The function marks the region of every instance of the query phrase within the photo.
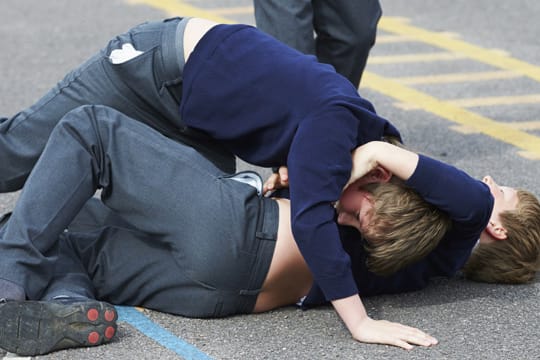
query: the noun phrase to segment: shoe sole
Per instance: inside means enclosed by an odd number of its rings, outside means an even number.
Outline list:
[[[107,303],[95,301],[88,301],[65,304],[58,302],[26,301],[9,301],[0,305],[0,347],[15,354],[29,356],[45,354],[54,351],[68,348],[94,346],[110,342],[116,333],[117,327],[116,321],[118,316],[114,307]]]

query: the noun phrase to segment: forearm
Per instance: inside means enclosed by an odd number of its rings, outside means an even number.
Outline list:
[[[354,181],[365,175],[370,171],[380,166],[389,171],[395,176],[403,180],[408,180],[414,172],[417,166],[419,158],[418,154],[400,147],[385,142],[373,141],[359,147],[353,151],[352,155],[353,165],[353,169],[349,183]]]
[[[354,335],[354,331],[358,328],[360,324],[368,318],[368,316],[364,306],[358,294],[345,298],[334,300],[333,299],[332,304],[338,314],[343,321],[350,332]]]

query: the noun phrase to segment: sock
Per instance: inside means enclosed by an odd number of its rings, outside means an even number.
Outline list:
[[[0,279],[0,299],[9,300],[13,300],[22,301],[26,299],[25,293],[24,289],[20,286],[8,280]]]

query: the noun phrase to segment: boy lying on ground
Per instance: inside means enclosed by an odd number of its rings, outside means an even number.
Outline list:
[[[69,113],[57,126],[25,186],[13,213],[0,231],[3,249],[15,255],[21,249],[42,253],[44,264],[55,273],[41,292],[41,301],[7,301],[0,305],[0,317],[5,325],[0,342],[0,347],[22,355],[35,355],[74,346],[98,345],[112,340],[116,327],[116,312],[108,303],[140,306],[184,316],[213,317],[259,312],[295,303],[302,298],[306,307],[324,302],[320,289],[293,238],[289,200],[261,197],[261,188],[248,183],[261,183],[260,178],[249,172],[230,175],[220,170],[193,149],[174,141],[110,108],[98,106],[86,106]],[[341,240],[351,259],[356,282],[362,296],[423,288],[431,276],[452,275],[466,263],[467,275],[482,279],[483,271],[494,275],[486,281],[521,282],[530,280],[538,269],[540,206],[534,196],[524,191],[499,186],[488,176],[481,183],[453,167],[384,142],[370,142],[354,151],[352,176],[338,204],[336,220],[340,227]],[[437,344],[434,338],[416,329],[395,323],[372,319],[365,313],[364,324],[347,324],[356,340],[411,348],[413,344],[428,346]],[[485,249],[498,251],[507,244],[516,252],[505,252],[504,267],[485,256]],[[414,258],[416,245],[430,250],[427,256]],[[408,263],[397,263],[393,260],[404,255],[404,248],[411,255]],[[102,202],[91,198],[97,188],[101,188]],[[47,330],[38,338],[34,329],[39,324]],[[479,238],[481,244],[471,253]]]

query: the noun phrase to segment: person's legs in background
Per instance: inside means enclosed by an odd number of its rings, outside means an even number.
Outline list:
[[[358,87],[365,67],[370,50],[375,42],[377,25],[382,13],[380,5],[378,0],[338,0],[334,1],[318,0],[284,1],[280,0],[254,0],[255,15],[257,27],[288,45],[304,53],[316,55],[319,61],[325,63],[333,65],[337,72],[346,77],[354,86]]]
[[[259,29],[272,36],[291,47],[303,53],[315,55],[315,44],[313,18],[313,9],[311,0],[297,0],[293,1],[277,0],[254,0],[254,5],[256,24]]]
[[[314,27],[317,34],[316,45],[316,53],[319,61],[333,65],[337,72],[348,78],[350,82],[358,88],[371,49],[375,42],[377,25],[382,13],[380,5],[378,0],[359,0],[355,1],[345,0],[326,1],[322,0],[313,0],[314,16]]]

